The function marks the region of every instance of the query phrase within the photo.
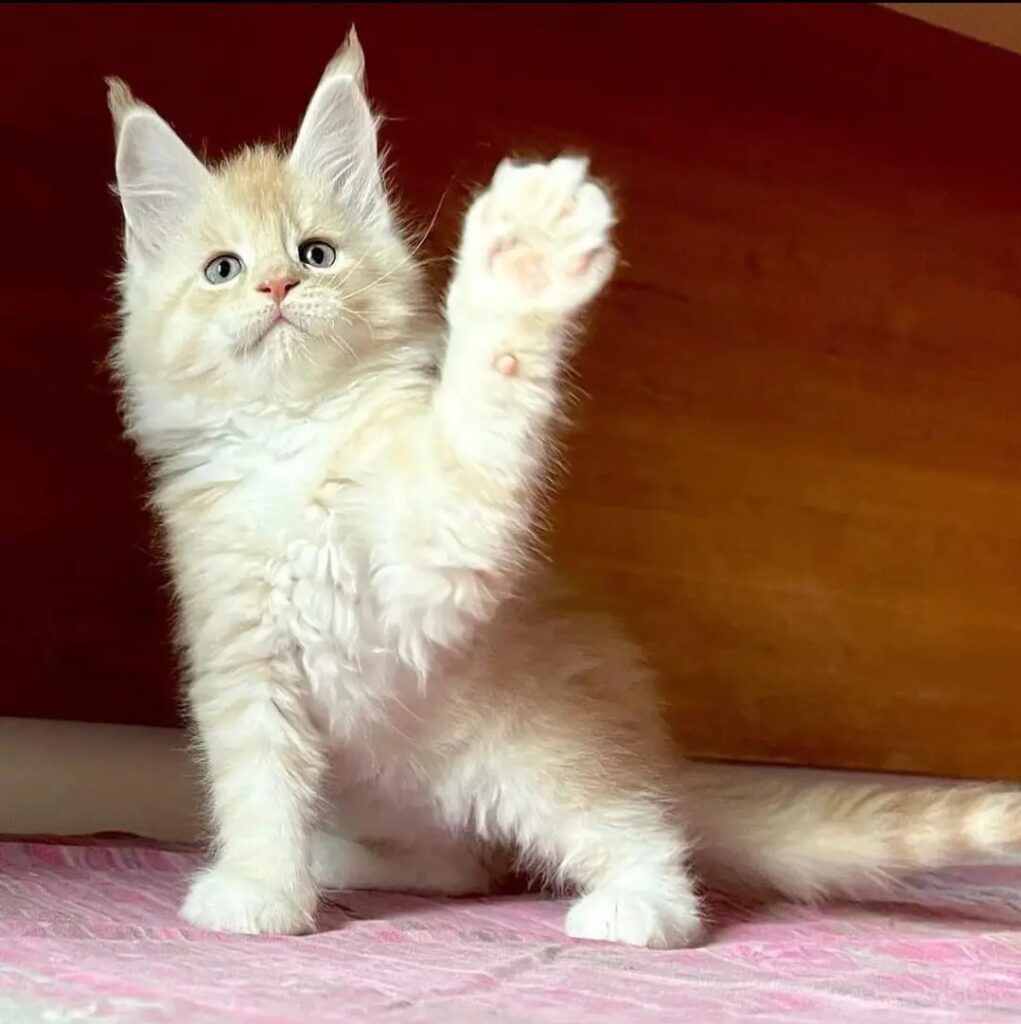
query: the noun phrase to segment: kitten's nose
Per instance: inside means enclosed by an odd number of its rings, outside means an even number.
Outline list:
[[[288,292],[299,283],[298,279],[290,276],[280,276],[265,280],[256,286],[256,291],[270,295],[274,302],[280,304]]]

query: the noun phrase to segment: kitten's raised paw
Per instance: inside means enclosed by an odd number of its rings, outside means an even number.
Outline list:
[[[605,192],[589,178],[586,159],[562,157],[547,164],[516,165],[506,159],[498,168],[489,189],[476,200],[468,214],[461,258],[461,272],[467,275],[475,297],[514,311],[568,313],[592,299],[609,278],[616,261],[609,234],[614,222],[613,208]]]
[[[189,923],[208,930],[248,934],[305,934],[313,929],[317,894],[311,886],[299,893],[276,887],[265,881],[252,879],[219,867],[212,867],[195,878],[181,911],[182,918]]]
[[[696,909],[686,904],[679,904],[622,888],[598,889],[581,898],[568,912],[565,924],[566,933],[573,938],[615,942],[629,945],[661,949],[682,948],[697,945],[703,936],[703,926]]]

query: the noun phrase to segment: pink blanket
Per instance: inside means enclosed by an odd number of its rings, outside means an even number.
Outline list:
[[[564,940],[561,930],[564,905],[535,898],[448,901],[373,893],[344,894],[323,912],[318,935],[299,938],[252,938],[203,933],[179,923],[175,913],[196,858],[194,853],[118,843],[79,845],[12,842],[0,845],[0,1023],[5,1024],[96,1022],[104,1024],[322,1024],[391,1021],[397,1024],[586,1024],[639,1021],[649,1024],[720,1024],[739,1021],[829,1024],[1021,1021],[1021,868],[976,869],[917,882],[899,895],[897,905],[809,910],[781,906],[754,909],[711,903],[716,929],[710,945],[698,950],[655,952]]]

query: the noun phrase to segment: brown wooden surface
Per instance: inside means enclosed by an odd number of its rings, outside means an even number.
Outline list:
[[[164,723],[173,717],[173,674],[160,572],[152,560],[136,459],[118,437],[113,398],[98,365],[108,346],[106,276],[116,267],[116,206],[106,193],[112,153],[101,78],[116,72],[212,154],[295,123],[324,62],[354,16],[368,52],[370,90],[394,121],[386,129],[407,206],[425,224],[448,187],[427,252],[448,252],[469,183],[484,179],[505,149],[552,155],[561,146],[585,147],[620,197],[625,268],[597,314],[578,380],[588,394],[572,446],[573,469],[559,508],[555,550],[566,564],[630,623],[662,670],[677,731],[694,752],[747,759],[1021,777],[1021,423],[1021,140],[1014,112],[1021,89],[1021,59],[866,5],[486,7],[114,6],[5,7],[0,48],[3,210],[0,447],[7,493],[0,507],[0,636],[4,650],[0,713]]]

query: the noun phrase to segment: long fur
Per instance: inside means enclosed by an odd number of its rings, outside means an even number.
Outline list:
[[[202,166],[161,117],[113,81],[110,96],[118,134],[118,184],[127,224],[122,333],[113,356],[123,390],[126,428],[150,464],[177,597],[189,704],[208,781],[214,844],[212,865],[196,879],[182,913],[202,926],[241,932],[298,932],[311,927],[322,887],[385,887],[451,892],[484,892],[514,867],[579,894],[566,923],[571,935],[657,946],[684,945],[700,935],[699,901],[691,870],[693,849],[709,871],[809,899],[868,877],[1000,852],[1021,837],[1017,796],[978,789],[904,795],[837,787],[813,789],[734,781],[726,772],[686,766],[670,740],[641,654],[608,623],[576,613],[536,566],[536,523],[551,476],[564,364],[578,316],[613,271],[612,204],[579,158],[525,166],[504,163],[470,209],[442,316],[430,309],[419,267],[387,202],[357,40],[353,38],[325,73],[291,153],[255,147],[212,169]],[[320,270],[299,262],[300,242],[321,239],[337,248],[335,264]],[[223,285],[209,282],[202,269],[223,252],[238,255],[244,271]],[[266,282],[291,281],[279,307]]]

